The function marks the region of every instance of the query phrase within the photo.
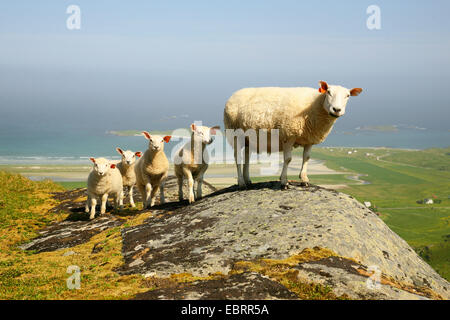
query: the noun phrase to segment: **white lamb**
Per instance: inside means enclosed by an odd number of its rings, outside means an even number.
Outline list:
[[[149,141],[149,145],[143,156],[135,163],[136,184],[142,196],[143,202],[143,208],[145,209],[154,205],[156,197],[157,190],[160,189],[160,203],[165,203],[164,192],[164,183],[168,175],[169,163],[164,151],[164,142],[169,143],[171,136],[167,136],[163,137],[158,135],[151,136],[146,130],[143,134]]]
[[[127,189],[129,196],[130,206],[135,207],[133,196],[133,190],[136,183],[136,177],[134,168],[136,159],[142,156],[142,152],[134,152],[129,150],[125,151],[118,147],[116,149],[118,153],[122,156],[122,160],[117,164],[117,168],[118,168],[122,175],[123,182],[123,186]]]
[[[101,209],[100,213],[103,214],[106,212],[106,205],[109,195],[112,195],[114,199],[114,209],[123,208],[123,195],[122,176],[115,164],[104,158],[90,158],[94,165],[93,168],[88,177],[87,184],[87,189],[88,195],[85,210],[87,214],[90,210],[90,219],[95,218],[95,209],[97,202],[97,198],[101,198]]]
[[[177,178],[179,191],[179,200],[183,201],[183,178],[188,179],[188,185],[189,195],[188,199],[190,204],[195,201],[194,190],[194,180],[197,184],[196,198],[199,199],[202,197],[202,189],[203,177],[208,167],[209,159],[209,154],[205,150],[206,146],[212,143],[213,140],[211,136],[216,134],[216,130],[220,129],[219,125],[214,127],[199,126],[191,123],[191,138],[176,154],[174,170]]]
[[[270,134],[268,134],[267,148],[269,152],[283,151],[284,162],[280,180],[283,189],[287,187],[287,169],[291,159],[292,148],[303,146],[303,165],[299,176],[303,185],[307,185],[309,181],[307,174],[307,166],[312,146],[323,142],[330,132],[337,118],[344,114],[346,105],[350,96],[356,96],[362,92],[362,88],[347,89],[341,86],[329,85],[323,81],[319,81],[319,90],[307,87],[287,88],[271,87],[242,89],[234,93],[227,102],[224,111],[224,123],[226,129],[243,130],[253,129],[257,131],[264,129],[268,130],[279,129],[279,150],[271,150],[270,141]],[[241,188],[251,184],[249,173],[249,161],[251,152],[262,152],[259,147],[260,143],[258,140],[256,148],[248,144],[248,136],[245,141],[245,150],[244,172],[242,172],[239,156],[242,151],[237,149],[234,143],[237,138],[227,134],[227,139],[235,148],[235,158],[237,167],[238,183]]]

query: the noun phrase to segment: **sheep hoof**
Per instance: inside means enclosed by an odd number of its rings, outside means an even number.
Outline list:
[[[302,181],[301,183],[300,181],[300,186],[303,187],[309,187],[309,182],[306,182]]]
[[[289,184],[281,184],[281,190],[288,190],[289,188]]]

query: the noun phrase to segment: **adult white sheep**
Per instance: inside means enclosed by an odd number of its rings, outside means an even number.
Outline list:
[[[252,88],[241,89],[233,94],[227,102],[224,111],[224,123],[226,129],[241,129],[245,132],[250,129],[259,130],[264,129],[268,131],[267,152],[274,152],[283,151],[284,163],[280,179],[282,188],[286,188],[288,184],[287,177],[287,169],[292,157],[291,153],[293,147],[304,146],[302,168],[299,176],[303,185],[308,185],[307,166],[312,146],[323,142],[330,132],[336,120],[345,113],[346,105],[350,96],[356,96],[362,92],[362,88],[347,89],[341,86],[329,85],[324,81],[319,81],[319,90],[307,87],[285,88],[274,87]],[[251,185],[249,174],[249,160],[252,152],[261,152],[260,141],[257,141],[256,148],[250,143],[247,135],[241,149],[245,147],[245,157],[243,174],[240,159],[241,150],[236,145],[236,136],[227,134],[228,141],[235,149],[235,158],[237,167],[238,183],[240,188]],[[270,133],[271,129],[279,129],[279,150],[271,150],[270,141]]]
[[[127,189],[129,196],[129,200],[131,207],[135,207],[133,196],[133,190],[136,183],[136,177],[134,167],[136,159],[142,156],[142,152],[138,151],[139,152],[134,152],[130,150],[123,151],[121,148],[117,147],[116,150],[122,157],[121,162],[117,163],[117,167],[122,175],[123,182],[123,186]]]
[[[106,205],[109,195],[112,195],[114,199],[114,207],[117,209],[123,207],[123,193],[122,176],[115,164],[104,158],[90,158],[94,165],[88,177],[87,188],[88,195],[85,210],[87,214],[90,210],[90,219],[95,218],[95,209],[97,202],[97,197],[101,199],[101,208],[100,213],[103,214],[106,212]]]

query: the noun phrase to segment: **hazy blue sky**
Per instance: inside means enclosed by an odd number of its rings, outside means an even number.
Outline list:
[[[352,128],[359,125],[404,123],[449,130],[450,106],[447,90],[450,78],[450,1],[299,1],[109,1],[88,0],[68,1],[10,1],[0,2],[0,130],[27,129],[49,130],[98,128],[102,130],[115,129],[159,129],[186,126],[194,120],[203,120],[209,125],[221,124],[224,104],[231,94],[240,88],[252,86],[317,86],[318,80],[325,80],[332,84],[364,88],[363,94],[349,102],[348,112],[337,124],[342,128]],[[366,9],[371,3],[381,7],[381,30],[370,31],[366,27]],[[81,30],[67,30],[66,25],[66,9],[71,3],[81,7]]]

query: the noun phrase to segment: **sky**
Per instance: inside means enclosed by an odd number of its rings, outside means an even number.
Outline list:
[[[449,130],[450,106],[447,91],[450,74],[450,1],[363,1],[289,1],[285,0],[169,1],[120,1],[80,0],[0,1],[0,131],[28,130],[57,132],[63,130],[115,130],[138,129],[157,130],[187,127],[191,122],[201,120],[207,125],[221,125],[224,105],[233,92],[245,87],[270,86],[300,86],[317,87],[319,79],[350,88],[359,87],[364,89],[363,93],[349,101],[346,115],[337,121],[337,128],[352,128],[364,125],[408,124],[444,130]],[[81,30],[69,30],[66,25],[68,5],[78,5],[81,10]],[[369,16],[366,11],[369,5],[378,5],[381,13],[381,30],[369,30],[365,24]]]

